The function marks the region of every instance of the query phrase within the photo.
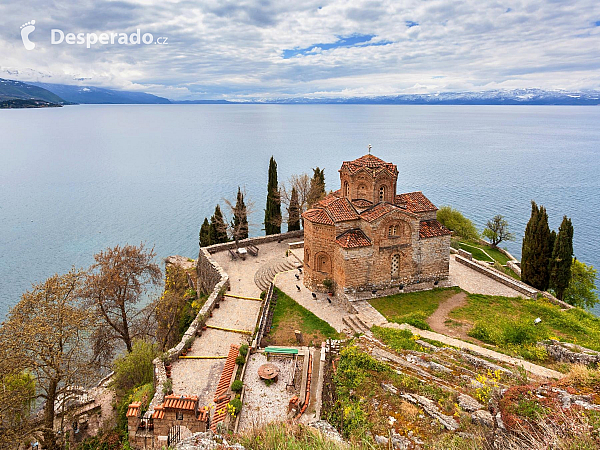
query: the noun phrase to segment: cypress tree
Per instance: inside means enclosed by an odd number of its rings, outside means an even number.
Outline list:
[[[552,237],[548,223],[548,217],[545,208],[542,206],[538,207],[532,200],[532,214],[525,231],[525,235],[523,241],[521,270],[522,268],[522,280],[537,289],[544,290],[548,289],[549,279],[549,264],[552,252],[550,245]]]
[[[276,234],[281,233],[281,204],[280,195],[277,178],[277,165],[272,155],[269,165],[268,178],[267,199],[265,213],[265,218],[264,222],[266,235]]]
[[[201,247],[203,247],[211,245],[210,234],[210,226],[209,222],[207,218],[205,218],[204,221],[201,226],[199,236],[199,243]]]
[[[325,197],[325,184],[324,169],[319,169],[321,168],[317,167],[313,169],[313,176],[311,179],[308,197],[307,201],[309,208],[319,201]]]
[[[235,241],[248,238],[248,230],[247,209],[244,201],[244,197],[241,191],[240,187],[238,187],[237,199],[236,204],[233,211],[233,218],[232,222],[234,237]]]
[[[554,243],[552,255],[550,262],[550,285],[555,291],[557,298],[562,299],[571,279],[571,269],[573,258],[573,227],[570,219],[564,216]]]
[[[217,205],[214,213],[211,218],[210,227],[210,240],[211,244],[223,243],[228,241],[227,230],[227,226],[225,222],[219,205]]]
[[[300,209],[298,195],[296,188],[292,188],[291,196],[288,211],[288,231],[293,231],[300,230]]]

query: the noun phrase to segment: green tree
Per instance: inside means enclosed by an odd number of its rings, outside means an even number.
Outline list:
[[[204,221],[201,226],[199,234],[199,241],[200,247],[205,247],[211,245],[210,232],[210,226],[209,222],[207,218],[205,218]]]
[[[116,359],[114,363],[114,367],[113,386],[119,398],[132,389],[138,386],[153,382],[153,378],[154,370],[153,361],[158,355],[157,345],[143,340],[136,340],[133,344],[132,351]]]
[[[288,231],[293,231],[300,230],[300,207],[298,198],[298,194],[295,188],[292,188],[291,196],[288,211]]]
[[[455,233],[455,236],[468,240],[476,240],[480,237],[477,229],[471,220],[463,216],[463,214],[450,206],[442,206],[437,212],[437,220],[443,225]]]
[[[30,416],[36,395],[36,390],[35,379],[32,374],[13,365],[2,364],[10,359],[10,355],[2,355],[2,361],[0,361],[0,449],[5,448],[21,448],[18,444],[23,444],[27,439],[30,426]],[[12,444],[5,447],[2,443]]]
[[[563,300],[569,304],[583,308],[591,308],[600,302],[597,293],[596,281],[597,275],[597,270],[592,266],[579,261],[575,257],[571,267],[571,279],[568,286],[565,290]]]
[[[324,169],[319,169],[321,168],[317,167],[313,169],[313,177],[311,178],[309,191],[307,201],[309,208],[313,207],[316,203],[324,198],[326,194],[325,191],[325,182]]]
[[[224,219],[220,206],[217,204],[213,215],[210,222],[210,240],[211,244],[216,244],[221,243],[228,242],[227,229],[227,225]]]
[[[264,223],[266,235],[269,235],[281,233],[281,223],[282,219],[281,214],[281,203],[280,194],[278,186],[277,173],[277,163],[272,155],[269,165],[268,177],[267,198]]]
[[[522,274],[522,281],[532,286],[537,289],[544,291],[548,289],[550,277],[549,268],[549,264],[552,252],[550,245],[552,242],[552,235],[548,223],[548,218],[546,210],[543,206],[538,207],[533,200],[531,216],[526,227],[523,241],[521,266]]]
[[[486,227],[483,231],[483,236],[489,240],[493,247],[497,247],[498,244],[503,241],[510,241],[514,240],[514,236],[509,230],[509,226],[507,220],[501,215],[495,215],[492,220],[488,220]]]
[[[233,216],[232,224],[233,232],[233,236],[235,241],[248,238],[248,230],[247,209],[246,205],[244,201],[244,196],[239,186],[238,188],[237,198],[235,206],[232,208]]]
[[[564,216],[557,235],[554,241],[554,245],[552,255],[550,262],[550,286],[554,291],[557,297],[562,300],[564,297],[564,293],[568,286],[571,279],[571,267],[573,259],[573,236],[574,230],[570,219]]]

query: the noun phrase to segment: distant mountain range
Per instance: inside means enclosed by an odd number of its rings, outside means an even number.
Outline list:
[[[238,104],[361,104],[384,105],[502,105],[600,105],[600,91],[568,91],[556,90],[550,91],[537,89],[496,90],[477,92],[451,92],[428,94],[405,94],[389,96],[334,98],[329,97],[313,98],[306,97],[298,98],[283,98],[253,99],[245,101],[211,100],[191,100],[175,101],[147,93],[115,90],[97,87],[33,82],[28,83],[0,78],[0,102],[12,100],[26,100],[30,102],[13,102],[11,107],[21,104],[35,107],[36,103],[31,100],[39,100],[39,105],[49,106],[43,102],[60,105],[67,104]]]
[[[167,104],[171,103],[168,99],[156,96],[151,94],[140,92],[121,91],[89,86],[81,86],[32,82],[30,84],[43,88],[57,95],[68,102],[83,104]]]
[[[65,104],[66,102],[59,96],[50,91],[40,87],[18,81],[2,79],[0,77],[0,101],[4,102],[16,100],[25,100],[29,101],[34,100],[39,100],[54,104]],[[13,102],[15,105],[20,103],[25,104],[29,102]]]
[[[341,98],[292,98],[270,99],[263,101],[255,101],[254,103],[300,104],[361,104],[402,105],[410,104],[427,105],[431,104],[444,105],[600,105],[600,91],[571,92],[563,91],[547,91],[539,89],[518,89],[516,90],[496,90],[477,92],[450,92],[430,94],[404,94],[392,96],[359,97]]]

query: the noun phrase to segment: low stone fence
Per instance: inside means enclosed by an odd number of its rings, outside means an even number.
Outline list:
[[[472,269],[521,293],[529,297],[536,297],[539,291],[530,286],[515,279],[507,275],[495,270],[487,265],[482,265],[485,263],[479,263],[473,260],[470,260],[460,255],[455,256],[456,261]]]
[[[507,263],[507,267],[517,274],[520,278],[521,276],[521,269],[518,263],[518,261],[510,260]]]
[[[570,309],[574,307],[558,299],[551,294],[545,291],[540,291],[521,281],[515,279],[492,267],[485,263],[474,260],[470,260],[459,255],[456,255],[456,261],[505,285],[529,297],[534,298],[540,294],[550,302],[564,309]]]
[[[278,242],[293,238],[303,238],[304,234],[304,230],[288,232],[258,237],[253,237],[241,240],[236,243],[234,241],[225,243],[210,245],[212,246],[202,247],[211,254],[231,249],[232,250],[249,245],[258,245],[273,242]]]
[[[554,340],[540,342],[539,344],[547,350],[549,356],[556,361],[577,364],[591,365],[594,364],[600,364],[600,353],[592,350],[579,347],[574,344],[564,343]]]
[[[229,276],[211,256],[205,248],[200,248],[197,264],[198,284],[207,292],[212,291],[208,298],[187,330],[184,334],[180,342],[174,347],[165,352],[165,361],[160,358],[156,358],[153,362],[154,366],[154,378],[155,394],[149,406],[149,412],[155,411],[153,409],[164,401],[164,385],[167,380],[165,366],[165,362],[170,362],[178,359],[184,347],[187,340],[196,336],[199,329],[203,326],[206,319],[215,306],[222,298],[224,293],[229,287]]]

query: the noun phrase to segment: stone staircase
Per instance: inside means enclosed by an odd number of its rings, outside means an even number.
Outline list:
[[[257,270],[254,277],[255,284],[258,286],[261,291],[266,291],[277,273],[284,272],[290,270],[296,269],[302,265],[297,260],[292,258],[277,258],[266,263]]]
[[[357,333],[371,335],[370,328],[362,319],[359,314],[352,314],[342,318],[343,323],[349,327],[351,333],[355,334]]]

